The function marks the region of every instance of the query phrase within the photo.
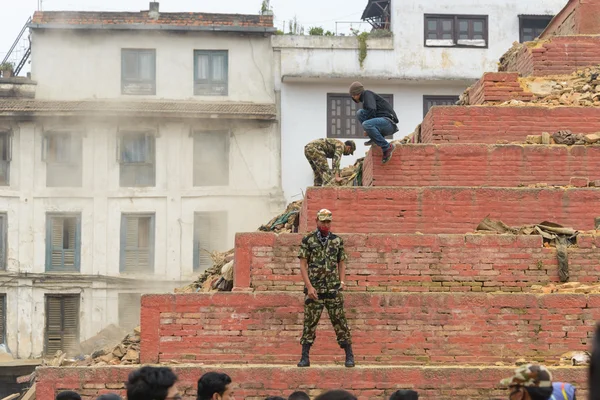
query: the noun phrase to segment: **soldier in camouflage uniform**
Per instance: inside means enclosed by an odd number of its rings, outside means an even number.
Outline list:
[[[342,155],[352,155],[357,147],[353,141],[349,140],[344,143],[336,139],[327,138],[323,138],[312,141],[305,146],[305,155],[313,170],[314,174],[314,186],[321,186],[328,183],[333,179],[339,179],[340,162]],[[332,158],[332,170],[330,171],[327,158]]]
[[[570,384],[561,382],[553,382],[551,373],[545,366],[532,364],[527,364],[517,368],[513,376],[502,380],[501,384],[509,387],[510,392],[509,397],[510,400],[547,400],[551,399],[556,400],[576,400],[576,390],[574,386]]]
[[[346,256],[342,239],[329,231],[333,215],[329,210],[323,209],[317,213],[317,229],[303,238],[298,256],[301,262],[301,272],[305,285],[305,298],[303,334],[301,338],[302,354],[298,367],[310,367],[309,354],[310,348],[315,339],[317,326],[324,308],[327,308],[328,314],[336,334],[338,344],[346,351],[345,367],[354,367],[354,357],[351,345],[351,336],[343,306],[343,296],[341,292],[344,286]]]

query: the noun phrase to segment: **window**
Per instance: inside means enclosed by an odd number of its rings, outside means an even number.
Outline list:
[[[69,354],[74,355],[79,351],[79,315],[80,295],[46,295],[45,320],[45,355],[53,355],[59,350]]]
[[[205,95],[226,96],[228,93],[228,51],[214,51],[196,50],[194,53],[194,95]]]
[[[229,183],[229,132],[196,132],[194,135],[194,169],[193,174],[194,186],[227,186]]]
[[[141,294],[137,293],[118,293],[119,319],[119,326],[128,330],[130,330],[140,325]]]
[[[77,272],[80,268],[80,241],[81,219],[80,214],[48,214],[47,219],[46,246],[46,271],[53,272]]]
[[[121,71],[122,75],[121,82],[121,86],[122,94],[129,95],[156,95],[156,53],[154,49],[122,49],[122,66]]]
[[[429,111],[433,106],[443,106],[456,105],[456,103],[459,99],[459,96],[450,96],[446,95],[442,96],[431,96],[423,95],[423,117],[425,117]]]
[[[425,14],[425,46],[432,47],[477,47],[486,48],[488,45],[488,17],[482,15],[478,16],[466,15],[431,15]]]
[[[212,267],[212,259],[210,255],[211,252],[223,249],[226,241],[227,229],[227,212],[196,212],[194,222],[194,271],[203,270]]]
[[[541,35],[541,34],[549,24],[553,17],[552,15],[519,15],[519,40],[521,43],[529,41],[532,41]]]
[[[117,153],[120,164],[120,187],[134,187],[155,186],[155,137],[151,134],[140,132],[125,132],[120,135]]]
[[[44,136],[42,152],[42,160],[46,162],[46,186],[51,187],[80,187],[82,184],[82,143],[81,136],[73,134],[69,132],[46,132]]]
[[[6,131],[0,131],[0,186],[8,186],[10,181],[9,182],[10,170],[10,164],[12,157],[12,153],[11,140],[12,136],[10,132]]]
[[[354,102],[348,94],[339,94],[327,93],[327,137],[341,139],[364,139],[363,129],[356,119],[356,113],[358,109],[362,108],[362,104]],[[384,94],[379,96],[381,96],[393,106],[393,95],[389,94]]]
[[[0,270],[6,270],[7,260],[7,215],[4,213],[0,213]]]
[[[155,218],[153,214],[123,214],[121,220],[120,263],[120,270],[123,272],[153,272],[154,264],[154,224]]]
[[[6,295],[4,294],[0,294],[0,344],[5,344],[6,342]]]

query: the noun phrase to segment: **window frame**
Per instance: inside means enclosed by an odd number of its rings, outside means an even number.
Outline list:
[[[489,45],[489,15],[461,14],[424,14],[423,36],[424,40],[424,47],[433,48],[457,48],[480,49],[488,49]],[[427,24],[428,18],[443,19],[441,18],[449,19],[453,19],[453,25],[452,29],[453,35],[452,39],[454,43],[452,46],[436,45],[428,45],[426,41],[430,40],[427,38],[428,30]],[[458,23],[459,19],[484,19],[484,34],[485,46],[481,46],[458,44],[458,38],[459,34]],[[443,39],[434,39],[437,40],[445,40]]]
[[[0,182],[0,186],[10,186],[10,170],[12,159],[12,154],[13,132],[11,129],[2,129],[0,132],[0,140],[6,140],[6,159],[3,159],[4,155],[0,153],[0,164],[5,163],[6,165],[6,182]]]
[[[554,15],[546,15],[540,14],[536,15],[518,14],[519,22],[519,43],[524,43],[523,38],[523,27],[524,21],[542,21],[547,20],[546,28],[548,26],[554,17]]]
[[[193,64],[194,72],[193,70],[194,84],[194,96],[212,96],[223,97],[229,95],[229,50],[194,50],[193,55],[194,59]],[[212,64],[212,57],[216,55],[225,55],[225,81],[213,81],[212,76],[213,69]],[[202,80],[198,78],[198,55],[207,55],[210,57],[209,62],[209,80]],[[205,92],[200,92],[197,86],[203,84],[209,84],[212,90],[213,85],[224,85],[225,89],[224,93],[217,93],[213,92],[209,93]]]
[[[0,344],[7,344],[7,331],[6,327],[7,323],[7,316],[6,312],[7,308],[7,293],[0,293],[0,325],[1,323],[0,330]]]
[[[232,132],[229,130],[220,129],[220,130],[209,131],[205,130],[194,130],[192,133],[193,147],[192,151],[193,155],[192,186],[195,188],[224,187],[229,187],[231,180],[231,173],[230,169],[231,165],[231,159],[230,155],[231,149],[231,140]],[[196,146],[200,143],[199,135],[223,135],[226,141],[225,146],[225,151],[227,171],[226,182],[221,184],[210,185],[206,184],[201,185],[196,182],[201,178],[196,176],[196,164],[197,160],[196,153]]]
[[[76,337],[76,341],[79,346],[80,342],[80,335],[81,323],[80,319],[81,305],[81,294],[45,294],[45,301],[44,308],[45,312],[44,319],[44,353],[46,356],[50,356],[54,354],[48,354],[49,334],[48,336],[49,326],[49,298],[57,298],[61,299],[61,347],[63,352],[67,352],[67,350],[64,346],[64,319],[65,315],[64,310],[64,299],[69,298],[77,298],[77,303],[76,311],[75,309],[77,325],[75,329]]]
[[[8,230],[8,216],[6,212],[0,212],[0,271],[7,271],[7,262],[8,258],[7,256],[8,250],[8,242],[7,238]]]
[[[433,100],[453,100],[458,101],[460,96],[456,95],[423,95],[423,117],[424,119],[429,111],[427,107],[427,102]],[[439,104],[438,106],[449,106],[447,105],[443,105]]]
[[[354,103],[350,95],[346,93],[340,93],[328,92],[326,95],[326,117],[327,119],[326,138],[329,138],[341,140],[351,140],[366,139],[362,134],[362,129],[356,119],[356,115],[346,116],[343,118],[344,124],[350,119],[354,119],[356,122],[356,127],[357,133],[353,136],[339,136],[333,135],[331,127],[332,111],[330,105],[332,98],[335,99],[340,98],[351,102],[350,105],[355,104],[357,110],[362,107],[362,103]],[[394,108],[394,94],[378,94],[389,102],[392,108]],[[342,132],[347,129],[342,128]],[[385,137],[392,137],[390,135]]]
[[[157,88],[156,75],[156,49],[132,48],[121,48],[121,95],[130,96],[147,95],[152,96],[156,95]],[[151,54],[153,59],[152,68],[152,80],[148,80],[125,78],[125,53],[135,53],[137,58],[138,66],[140,62],[139,57],[141,54],[146,53]],[[149,84],[149,83],[153,84],[151,90],[145,91],[140,90],[132,92],[127,92],[126,86],[133,84]]]
[[[119,187],[156,187],[156,133],[146,130],[142,131],[130,130],[123,130],[118,132],[117,141],[116,157],[119,164]],[[146,152],[145,159],[143,162],[125,162],[123,158],[124,144],[124,140],[126,136],[143,136],[144,136]],[[152,171],[152,175],[151,184],[124,184],[124,172],[123,167],[127,168],[144,167],[151,167]],[[136,181],[139,181],[138,176],[136,171]]]
[[[200,258],[200,250],[199,245],[200,240],[199,219],[205,217],[212,219],[225,221],[223,229],[220,233],[223,237],[217,237],[216,241],[222,240],[225,241],[228,233],[228,211],[198,211],[194,212],[193,237],[193,264],[192,268],[194,273],[201,271]]]
[[[81,213],[58,213],[52,212],[50,213],[46,213],[46,248],[45,271],[47,273],[76,273],[80,272],[81,268]],[[62,267],[56,267],[52,265],[52,253],[54,250],[52,244],[52,229],[53,225],[52,218],[76,218],[75,233],[74,264],[73,268],[66,268],[64,265],[64,253],[63,256],[63,263]]]
[[[63,131],[59,130],[52,130],[43,132],[42,145],[42,151],[41,160],[46,163],[46,187],[82,187],[83,177],[83,158],[82,154],[83,146],[83,137],[75,132],[68,130]],[[60,136],[68,137],[68,144],[69,150],[68,161],[61,161],[51,160],[49,156],[50,152],[50,141]],[[52,174],[52,169],[63,167],[70,171],[77,167],[77,177],[74,173],[71,181],[66,184],[55,184],[49,185],[49,174]]]
[[[132,212],[134,213],[121,213],[120,241],[119,258],[119,269],[120,273],[125,274],[148,273],[154,274],[155,270],[155,252],[156,248],[155,225],[156,214],[152,212],[138,213]],[[138,224],[139,222],[139,218],[150,218],[149,229],[149,252],[148,256],[149,264],[146,268],[142,269],[138,267],[133,270],[127,268],[126,263],[126,252],[127,248],[126,244],[127,230],[127,217],[134,217],[138,218]]]

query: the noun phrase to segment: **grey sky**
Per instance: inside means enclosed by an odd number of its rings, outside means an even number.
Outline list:
[[[287,28],[287,22],[296,15],[300,23],[307,29],[313,26],[321,26],[326,29],[334,31],[336,27],[336,21],[359,21],[368,0],[270,0],[275,13],[275,24],[280,30],[285,20]],[[256,14],[260,8],[261,0],[158,0],[160,4],[160,10],[167,12],[183,11],[200,12],[238,13]],[[3,59],[26,20],[38,8],[38,0],[20,0],[16,1],[0,0],[0,3],[10,3],[10,6],[3,6],[0,12],[0,55]],[[43,10],[119,11],[137,11],[147,9],[149,0],[43,0]],[[348,32],[349,24],[338,24],[339,31]],[[355,29],[360,26],[366,29],[368,25],[355,25]]]

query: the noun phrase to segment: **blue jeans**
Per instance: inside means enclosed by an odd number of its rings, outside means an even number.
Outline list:
[[[366,111],[363,109],[358,110],[356,115],[358,120],[361,124],[367,134],[374,143],[381,148],[385,153],[391,145],[383,138],[396,132],[393,124],[388,119],[380,117],[366,120]]]

